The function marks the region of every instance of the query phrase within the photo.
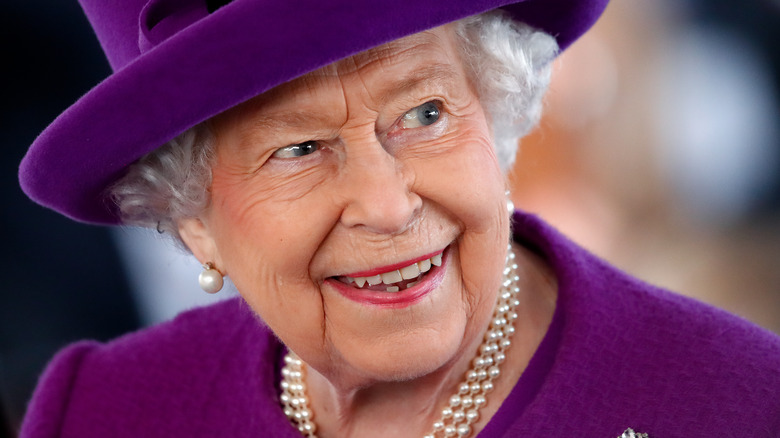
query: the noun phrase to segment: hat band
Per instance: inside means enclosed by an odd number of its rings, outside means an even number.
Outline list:
[[[143,8],[139,17],[139,34],[138,45],[141,53],[145,53],[177,33],[209,15],[212,7],[202,0],[150,0]]]

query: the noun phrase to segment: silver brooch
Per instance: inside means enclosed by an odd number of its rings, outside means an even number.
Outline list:
[[[630,428],[628,428],[619,438],[649,438],[647,433],[638,433],[634,432],[634,430]]]

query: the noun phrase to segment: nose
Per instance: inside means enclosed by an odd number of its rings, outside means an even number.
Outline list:
[[[347,159],[345,171],[346,176],[341,187],[345,203],[340,220],[342,224],[348,227],[358,227],[370,232],[380,234],[399,234],[406,230],[414,221],[422,206],[422,198],[412,191],[413,176],[410,169],[406,169],[402,163],[377,144],[365,148]]]

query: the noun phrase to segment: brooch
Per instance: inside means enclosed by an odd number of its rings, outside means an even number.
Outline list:
[[[634,430],[630,428],[629,428],[619,437],[617,438],[649,438],[647,433],[638,433],[634,432]]]

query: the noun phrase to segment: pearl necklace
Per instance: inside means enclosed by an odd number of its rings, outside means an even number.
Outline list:
[[[442,409],[440,419],[433,423],[432,431],[422,438],[453,437],[468,437],[472,431],[471,424],[479,420],[479,410],[487,404],[486,394],[494,388],[493,382],[500,374],[500,364],[506,360],[505,352],[511,344],[510,338],[514,332],[514,321],[518,316],[514,309],[520,304],[516,296],[519,292],[517,271],[518,267],[514,260],[515,256],[510,243],[507,253],[506,264],[503,272],[504,278],[490,324],[479,347],[478,352],[457,391],[449,399],[448,405]],[[281,393],[280,400],[285,414],[291,422],[305,437],[316,438],[316,427],[305,390],[304,379],[304,364],[292,351],[284,357],[285,365],[282,370]]]

